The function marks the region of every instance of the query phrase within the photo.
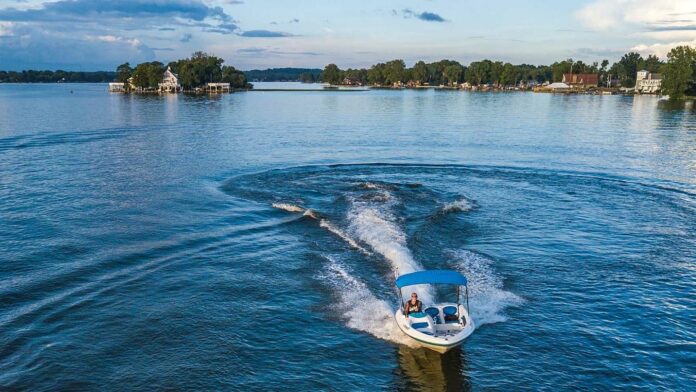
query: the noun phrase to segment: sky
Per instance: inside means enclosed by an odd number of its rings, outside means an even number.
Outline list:
[[[496,1],[452,0],[354,0],[350,1],[302,0],[0,0],[0,70],[36,69],[93,70],[113,70],[119,64],[158,60],[164,62],[186,57],[199,50],[224,58],[227,64],[243,70],[277,67],[303,67],[320,68],[329,63],[336,63],[340,68],[360,67],[399,58],[410,66],[418,60],[433,61],[450,58],[465,64],[486,58],[516,63],[545,64],[568,58],[590,62],[607,59],[613,62],[629,51],[664,56],[675,45],[696,45],[696,0],[500,0]]]

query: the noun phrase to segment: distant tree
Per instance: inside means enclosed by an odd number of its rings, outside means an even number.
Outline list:
[[[444,77],[447,82],[447,84],[453,86],[458,84],[461,78],[464,73],[464,70],[461,65],[457,64],[454,64],[446,66],[443,74]]]
[[[418,61],[412,69],[411,79],[416,82],[424,83],[429,82],[428,68],[424,61]]]
[[[574,62],[573,59],[568,59],[560,62],[556,62],[551,65],[552,73],[552,82],[561,82],[563,78],[563,74],[571,72],[571,66]],[[576,73],[576,69],[573,69],[573,72]]]
[[[474,85],[480,85],[488,82],[489,78],[491,61],[487,60],[477,62],[473,62],[470,64],[466,73],[466,80],[470,83]]]
[[[502,61],[496,61],[491,63],[490,70],[490,82],[494,84],[494,85],[498,85],[500,84],[500,80],[503,70],[504,65]]]
[[[640,68],[648,71],[654,73],[659,72],[663,64],[664,64],[657,56],[653,55],[649,55],[648,57],[643,60],[641,66],[640,64]]]
[[[639,53],[633,52],[629,52],[622,57],[618,63],[619,65],[618,72],[624,86],[631,87],[635,86],[635,80],[638,69],[639,71],[639,67],[643,62],[643,58]]]
[[[384,80],[386,84],[390,84],[399,83],[404,81],[405,71],[405,64],[403,60],[397,59],[388,62],[384,64]]]
[[[328,64],[324,69],[322,74],[322,78],[323,82],[328,83],[334,85],[341,83],[340,76],[341,72],[336,64]]]
[[[129,63],[126,62],[126,63],[119,65],[116,70],[116,74],[117,74],[116,78],[117,82],[124,83],[127,90],[129,88],[129,84],[128,82],[131,76],[133,71]]]
[[[685,93],[693,84],[696,77],[696,49],[686,46],[679,46],[672,49],[667,56],[668,60],[662,69],[663,76],[662,87],[662,92],[670,96],[670,99],[680,99],[684,97]]]
[[[372,66],[367,72],[367,80],[370,84],[379,85],[383,85],[385,80],[384,74],[385,68],[384,63],[379,63]]]
[[[232,66],[223,66],[221,70],[221,82],[230,83],[230,88],[238,89],[249,88],[249,84],[247,82],[246,76],[243,72],[236,69]]]
[[[138,64],[132,74],[135,86],[142,88],[156,88],[161,81],[165,69],[162,63],[156,61],[152,62],[149,62]]]
[[[504,86],[508,86],[515,85],[517,81],[517,68],[510,63],[504,63],[503,68],[500,79],[500,84]]]
[[[315,80],[314,76],[312,73],[308,72],[304,72],[299,75],[299,81],[303,83],[313,83]]]

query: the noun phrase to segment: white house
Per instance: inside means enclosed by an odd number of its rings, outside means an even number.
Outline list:
[[[180,91],[181,87],[178,82],[178,76],[171,71],[170,67],[168,67],[164,74],[162,82],[158,84],[159,88],[159,92],[175,93]]]
[[[661,75],[656,73],[652,73],[646,70],[642,70],[637,72],[636,83],[635,88],[635,92],[640,93],[656,93],[660,91],[661,87],[662,79]]]

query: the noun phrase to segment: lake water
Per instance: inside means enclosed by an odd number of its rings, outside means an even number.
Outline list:
[[[655,97],[572,96],[526,93],[472,93],[448,91],[288,92],[248,92],[210,97],[107,94],[105,85],[0,85],[0,390],[487,390],[695,390],[696,378],[696,113],[692,107],[659,103]],[[398,303],[393,286],[394,273],[413,268],[455,268],[470,277],[470,308],[478,328],[460,349],[442,355],[411,347],[390,319]]]

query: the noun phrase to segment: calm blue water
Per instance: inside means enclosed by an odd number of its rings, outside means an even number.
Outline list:
[[[655,97],[571,96],[525,93],[474,93],[439,91],[302,92],[250,92],[213,97],[109,95],[103,85],[0,85],[0,390],[470,390],[695,390],[696,378],[696,113],[692,107],[658,104]],[[397,302],[392,284],[394,273],[411,268],[456,268],[471,279],[471,312],[479,327],[461,348],[444,356],[411,347],[390,320]]]

